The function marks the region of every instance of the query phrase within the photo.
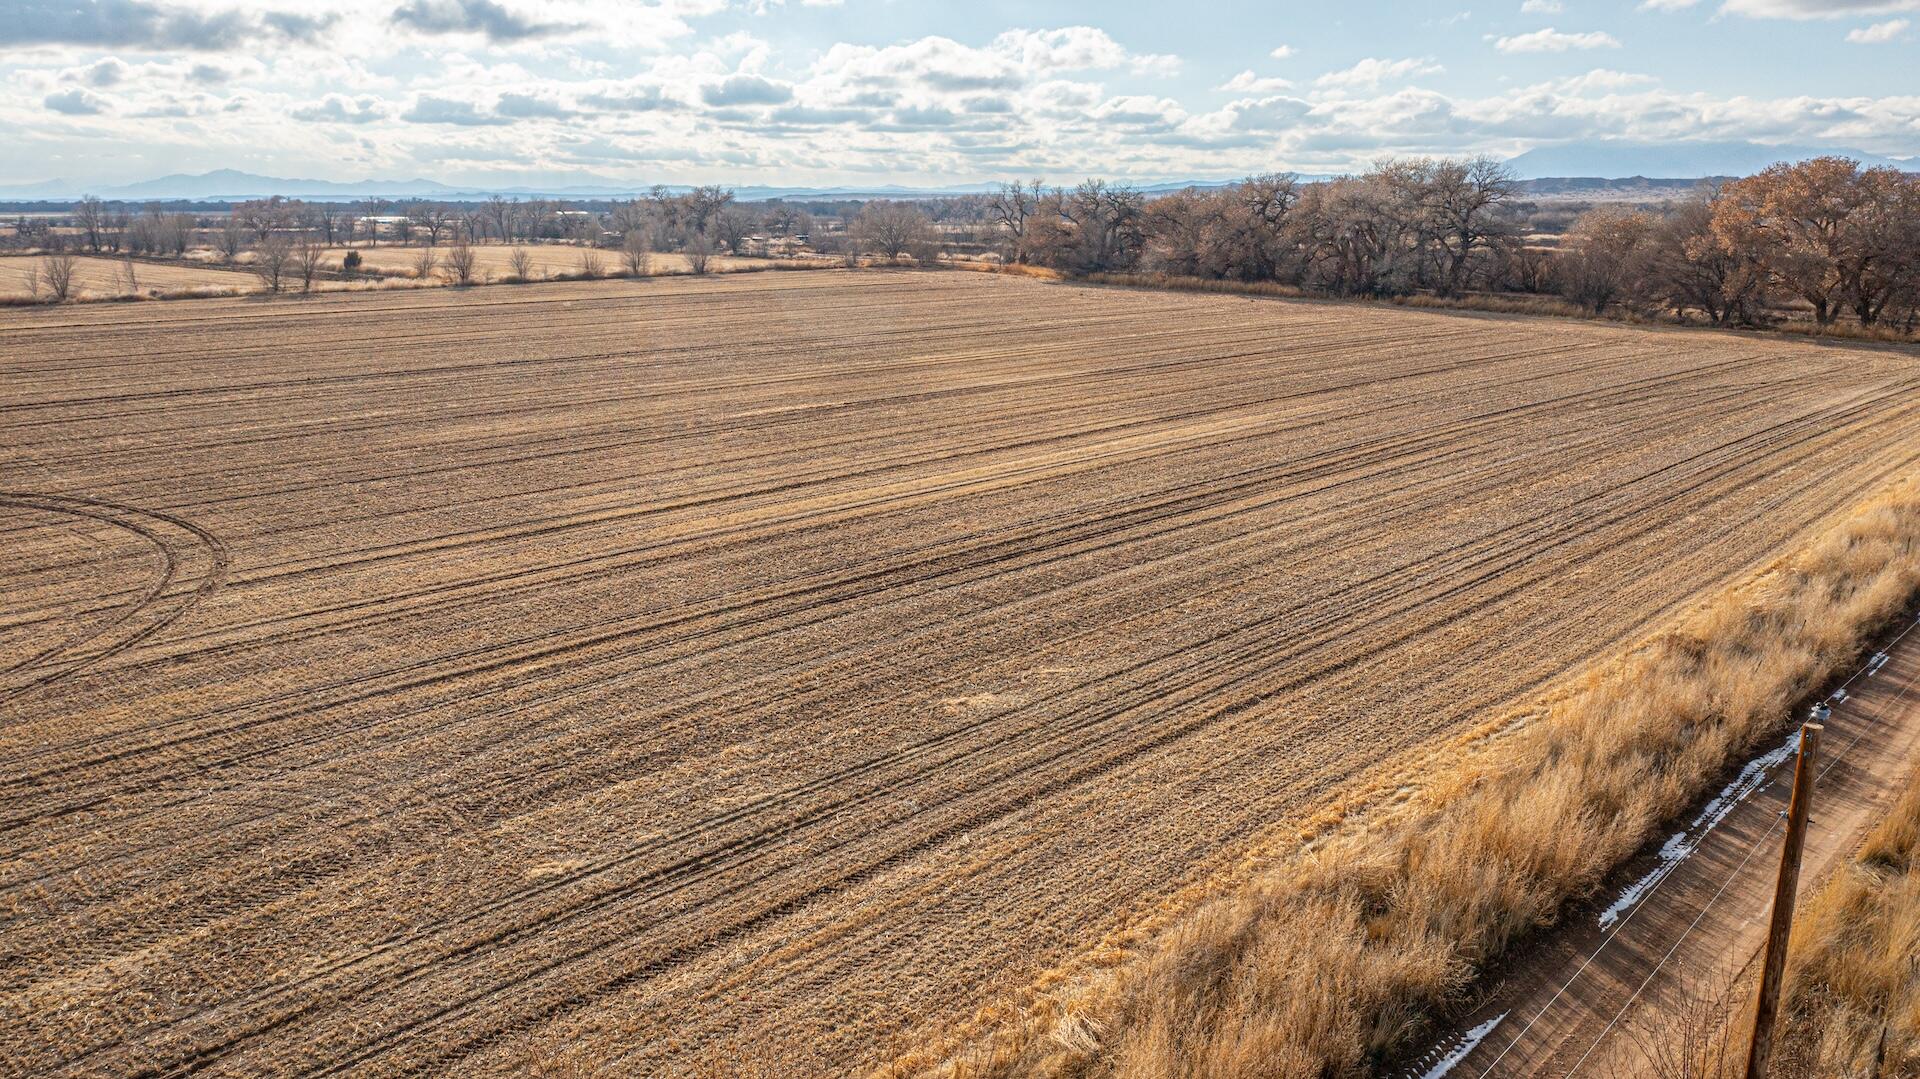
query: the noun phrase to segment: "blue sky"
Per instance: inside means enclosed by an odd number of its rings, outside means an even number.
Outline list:
[[[215,167],[334,180],[423,176],[455,182],[931,183],[1098,174],[1145,181],[1274,170],[1341,171],[1387,153],[1513,153],[1567,142],[1713,140],[1844,147],[1901,157],[1920,153],[1920,0],[1663,0],[1606,4],[1582,0],[1514,0],[1455,8],[1411,3],[1118,5],[890,0],[254,0],[0,0],[0,128],[15,134],[13,152],[0,156],[0,184],[68,178],[102,185]]]

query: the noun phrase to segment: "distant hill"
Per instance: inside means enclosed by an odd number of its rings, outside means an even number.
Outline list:
[[[1597,141],[1536,148],[1511,159],[1508,164],[1522,179],[1651,177],[1698,178],[1750,175],[1778,162],[1795,162],[1818,156],[1838,155],[1855,159],[1870,167],[1885,166],[1920,172],[1920,158],[1892,158],[1850,149],[1784,145],[1772,146],[1749,142],[1682,141],[1657,143]]]
[[[1702,179],[1747,175],[1778,161],[1794,161],[1825,154],[1842,154],[1867,164],[1920,171],[1920,157],[1892,158],[1848,150],[1735,142],[1646,143],[1601,141],[1536,148],[1511,159],[1509,165],[1528,185],[1528,194],[1541,198],[1672,198],[1683,195]],[[549,185],[461,186],[427,179],[338,181],[276,177],[224,169],[200,174],[175,174],[125,185],[93,185],[58,179],[32,184],[0,186],[0,202],[68,201],[86,194],[127,202],[172,200],[233,201],[277,195],[320,201],[416,198],[473,201],[492,195],[588,200],[632,198],[654,186],[583,173]],[[922,198],[979,193],[998,186],[988,181],[941,186],[733,186],[740,200]],[[1189,188],[1214,188],[1237,181],[1232,179],[1187,179],[1136,185],[1147,195],[1158,195]],[[666,185],[669,191],[685,192],[686,185]],[[1326,175],[1302,175],[1308,181],[1326,179]]]

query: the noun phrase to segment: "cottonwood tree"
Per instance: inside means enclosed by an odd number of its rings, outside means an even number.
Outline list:
[[[289,256],[291,269],[300,279],[303,292],[311,292],[318,277],[327,248],[326,244],[319,242],[311,235],[303,234],[293,245]]]
[[[1753,251],[1738,250],[1714,230],[1715,196],[1702,194],[1689,198],[1672,209],[1650,233],[1646,267],[1648,289],[1681,316],[1696,311],[1714,325],[1753,325],[1761,321],[1767,295],[1768,275]]]
[[[737,256],[743,253],[746,242],[753,232],[755,222],[753,216],[743,208],[736,205],[726,205],[714,215],[711,234],[718,245],[730,254]]]
[[[273,293],[281,292],[292,269],[293,241],[283,232],[271,231],[253,247],[253,258],[247,267]]]
[[[896,260],[903,254],[932,240],[933,232],[931,224],[921,210],[910,203],[876,200],[866,203],[855,217],[849,229],[850,235],[863,248],[891,260]]]
[[[1046,193],[1041,180],[1035,179],[1024,185],[1017,183],[1002,184],[988,195],[986,209],[992,220],[998,225],[1003,238],[1005,262],[1026,263],[1030,254],[1028,242],[1028,223],[1040,209]]]
[[[1613,303],[1632,298],[1642,282],[1657,221],[1645,212],[1616,207],[1607,207],[1584,214],[1566,236],[1566,247],[1557,262],[1557,276],[1562,294],[1593,313],[1600,313]]]
[[[104,202],[95,196],[87,195],[73,206],[73,220],[91,251],[97,254],[101,251],[107,224],[107,211]]]
[[[442,234],[452,226],[455,213],[448,207],[438,203],[417,201],[408,206],[407,217],[415,232],[424,232],[428,246],[437,246]]]
[[[515,216],[515,204],[499,194],[487,197],[479,212],[488,222],[493,235],[502,243],[511,242],[511,229]]]
[[[377,198],[367,198],[360,203],[360,212],[366,223],[366,232],[371,246],[377,247],[378,237],[378,225],[377,218],[383,215],[387,205],[385,200]]]
[[[1513,198],[1518,186],[1511,170],[1496,160],[1484,156],[1465,161],[1446,160],[1430,163],[1423,178],[1421,200],[1430,224],[1440,271],[1435,287],[1442,295],[1459,296],[1466,290],[1473,258],[1515,233],[1511,219],[1501,211]]]
[[[221,227],[215,238],[217,247],[224,257],[225,261],[230,264],[236,260],[244,245],[243,229],[240,220],[234,214],[230,213],[222,219]]]

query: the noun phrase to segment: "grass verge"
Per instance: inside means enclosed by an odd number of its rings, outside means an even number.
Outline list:
[[[1791,947],[1787,989],[1790,1018],[1781,1054],[1805,1075],[1874,1075],[1874,1057],[1881,1057],[1878,1075],[1920,1076],[1920,771],[1916,771],[1900,800],[1868,838],[1853,862],[1843,868],[1801,909]]]
[[[1461,999],[1486,965],[1598,883],[1755,746],[1784,729],[1792,707],[1853,661],[1871,635],[1920,589],[1920,483],[1905,482],[1861,505],[1829,530],[1557,695],[1529,722],[1484,741],[1449,773],[1367,827],[1352,828],[1190,911],[1128,956],[1040,991],[1014,1011],[982,1021],[985,1032],[957,1050],[904,1057],[881,1074],[977,1078],[1031,1076],[1181,1079],[1369,1074],[1415,1048],[1438,1011]]]

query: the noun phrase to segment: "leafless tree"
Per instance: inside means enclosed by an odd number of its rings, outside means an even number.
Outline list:
[[[515,246],[511,252],[509,258],[510,273],[515,281],[524,282],[532,280],[533,268],[530,254],[525,247]]]
[[[502,243],[511,242],[511,227],[515,216],[513,203],[498,194],[488,198],[483,205],[480,212],[487,220],[496,238]]]
[[[650,259],[648,239],[643,230],[636,228],[626,233],[621,246],[621,257],[627,274],[631,277],[640,277],[647,276],[650,268]]]
[[[581,248],[579,263],[579,275],[585,279],[596,279],[602,276],[604,272],[604,264],[597,248],[591,247]]]
[[[743,208],[736,205],[727,205],[714,215],[712,226],[712,235],[718,246],[735,256],[742,255],[747,238],[753,233],[754,217]]]
[[[27,296],[37,302],[40,296],[42,285],[42,272],[39,265],[30,263],[25,270],[23,281]]]
[[[254,236],[256,243],[275,233],[286,231],[294,225],[299,205],[277,195],[269,198],[242,202],[233,208],[233,214]]]
[[[427,280],[431,279],[439,263],[439,255],[436,248],[430,245],[420,249],[415,256],[413,263],[414,277],[419,280]]]
[[[446,205],[425,201],[415,201],[408,208],[407,217],[415,232],[424,232],[429,247],[438,245],[442,233],[448,230],[453,221],[454,214]]]
[[[704,231],[694,231],[685,239],[682,250],[694,275],[706,275],[709,271],[709,264],[713,249],[713,244]]]
[[[138,294],[139,288],[136,267],[130,254],[123,259],[121,270],[121,281],[125,294],[131,296]]]
[[[1562,294],[1597,315],[1615,302],[1631,299],[1645,284],[1644,275],[1656,222],[1648,214],[1630,209],[1607,207],[1584,213],[1567,235],[1567,245],[1555,266]]]
[[[371,246],[377,247],[378,235],[378,227],[377,218],[381,216],[386,206],[386,201],[378,198],[368,198],[360,203],[361,214],[366,223],[365,230]]]
[[[292,267],[293,241],[283,232],[271,231],[253,248],[253,259],[248,265],[249,270],[272,292],[277,293],[282,291]]]
[[[77,264],[74,255],[62,249],[51,250],[42,258],[41,274],[49,294],[54,302],[64,302],[73,297],[76,283]]]
[[[932,235],[932,226],[923,212],[917,207],[905,202],[875,200],[865,204],[851,223],[849,231],[862,247],[890,260],[895,260],[915,247],[928,242]]]
[[[243,234],[241,222],[236,215],[230,213],[222,219],[221,229],[216,236],[217,245],[227,263],[232,264],[237,258],[243,246]]]
[[[445,254],[446,267],[457,285],[466,286],[472,284],[475,268],[475,255],[469,243],[467,231],[462,227],[456,227]]]
[[[1025,185],[1017,183],[1003,184],[988,196],[988,211],[1003,233],[1006,261],[1017,263],[1029,261],[1028,222],[1039,210],[1046,191],[1041,181],[1036,179]]]
[[[73,206],[73,217],[75,224],[81,231],[90,250],[96,254],[101,251],[107,223],[107,211],[103,200],[88,194]]]
[[[300,278],[303,292],[311,292],[320,271],[321,265],[327,249],[327,245],[318,241],[311,235],[303,234],[294,244],[291,251],[291,263],[293,270]]]

